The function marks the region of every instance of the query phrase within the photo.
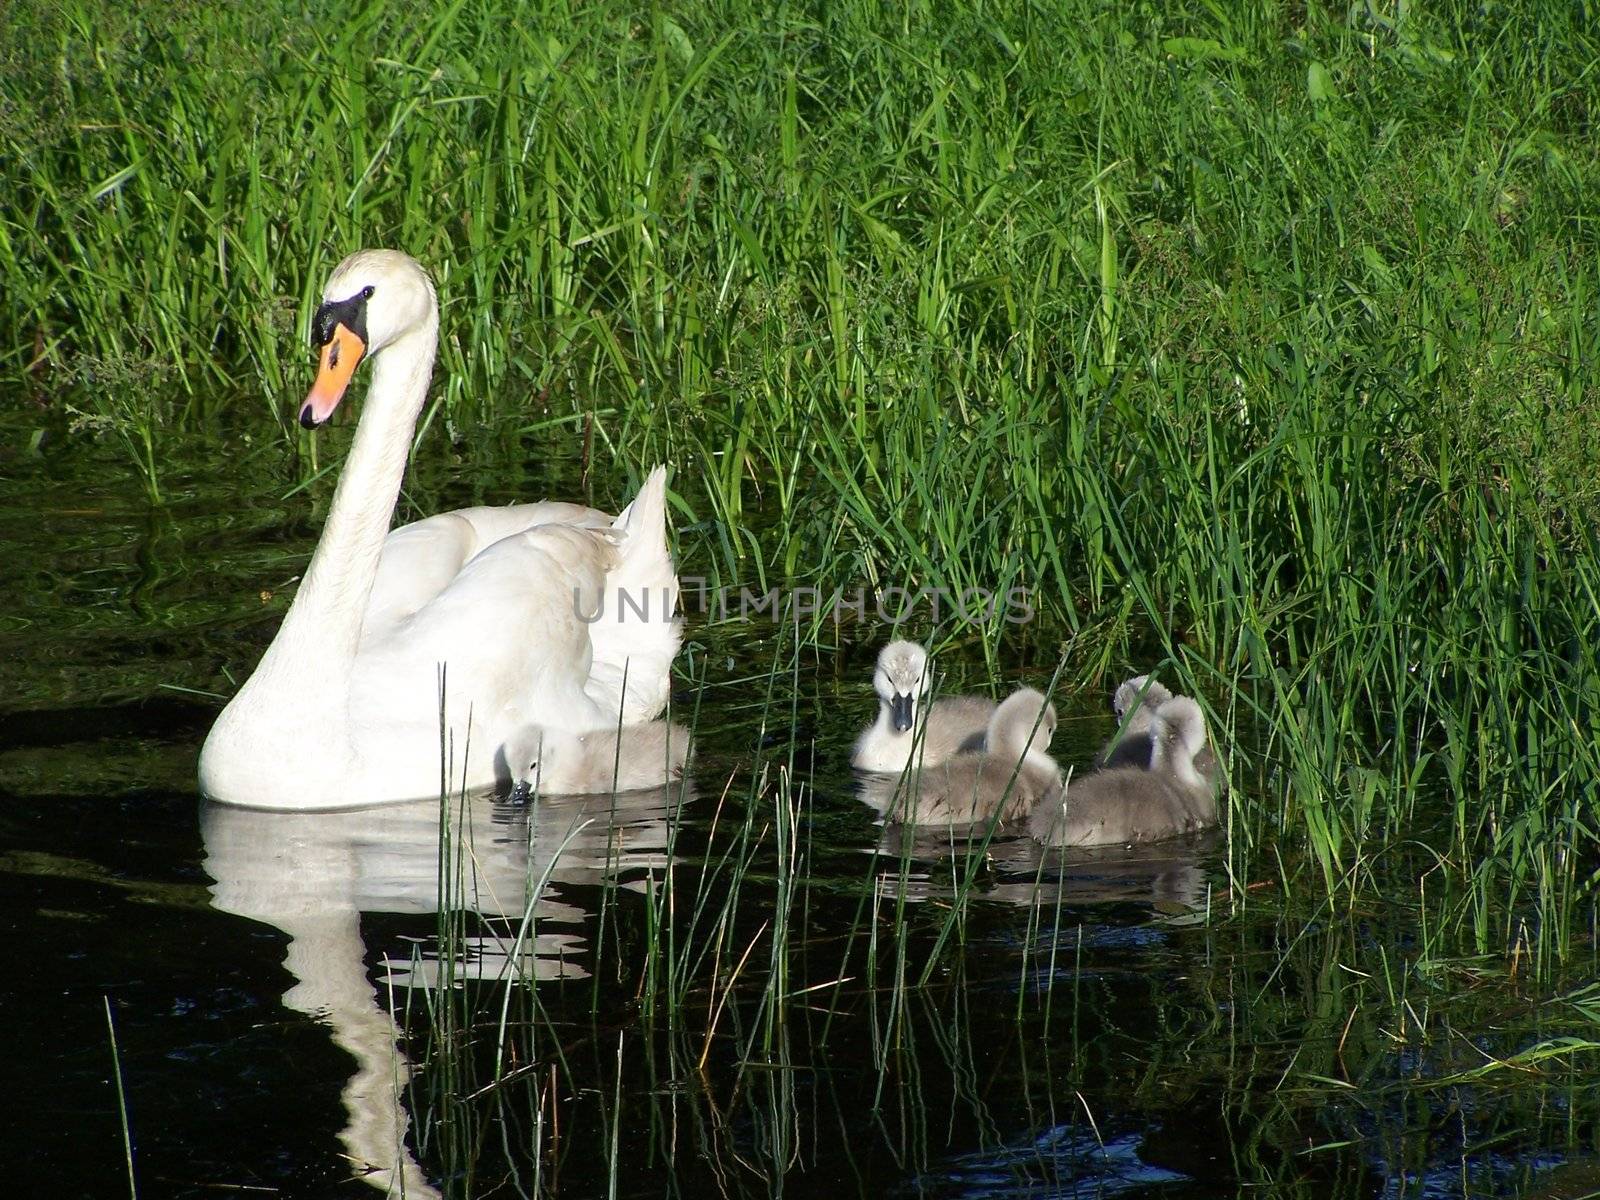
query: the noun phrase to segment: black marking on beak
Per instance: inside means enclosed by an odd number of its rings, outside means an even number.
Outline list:
[[[374,292],[374,288],[369,286],[345,300],[324,302],[317,310],[311,323],[311,342],[314,347],[326,346],[333,338],[335,325],[342,324],[359,338],[364,345],[370,345],[367,329],[367,302]],[[336,365],[337,359],[329,365]]]
[[[896,692],[893,697],[890,704],[892,725],[895,731],[904,732],[912,728],[914,713],[914,696],[910,694],[903,694]]]
[[[516,805],[525,805],[531,797],[532,788],[526,780],[517,782],[513,787],[509,798],[509,802]]]

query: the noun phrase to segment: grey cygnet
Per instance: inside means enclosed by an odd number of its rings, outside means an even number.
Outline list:
[[[919,825],[976,825],[989,822],[1019,820],[1040,804],[1050,802],[1061,790],[1061,773],[1055,761],[1046,753],[1057,724],[1056,711],[1037,690],[1026,688],[1015,692],[996,708],[986,728],[986,748],[961,752],[940,766],[907,775],[902,792],[888,808],[888,819]]]
[[[933,767],[960,753],[982,748],[987,725],[997,706],[991,699],[969,696],[942,697],[928,704],[932,683],[925,648],[911,641],[894,641],[884,647],[877,658],[873,682],[880,709],[873,723],[858,737],[852,755],[852,765],[860,770],[878,772],[901,772],[909,766]]]
[[[589,794],[630,791],[661,786],[681,777],[690,747],[689,732],[674,722],[660,720],[644,723],[577,733],[526,725],[504,743],[505,764],[513,782],[512,801],[524,802],[536,791],[543,795]]]
[[[1189,697],[1174,696],[1155,708],[1150,726],[1151,754],[1150,767],[1113,766],[1070,780],[1061,794],[1037,805],[1029,819],[1029,832],[1039,841],[1056,846],[1095,846],[1149,842],[1182,835],[1215,823],[1217,818],[1216,787],[1197,769],[1196,758],[1206,747],[1205,721],[1199,706]]]

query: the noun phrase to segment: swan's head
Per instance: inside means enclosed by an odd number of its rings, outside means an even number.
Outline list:
[[[1112,708],[1120,726],[1125,721],[1130,713],[1137,710],[1150,715],[1159,705],[1172,698],[1172,692],[1148,675],[1140,675],[1123,681],[1115,690],[1112,700]],[[1139,725],[1144,726],[1150,724],[1148,715]],[[1130,731],[1139,732],[1140,728],[1132,727]]]
[[[320,371],[301,408],[298,421],[307,429],[327,422],[344,395],[361,359],[375,354],[413,330],[437,321],[435,288],[423,268],[410,256],[395,250],[363,250],[349,256],[331,274],[311,326],[312,345],[320,350]]]
[[[1203,713],[1196,701],[1186,696],[1174,696],[1159,704],[1154,712],[1151,770],[1171,770],[1187,776],[1195,774],[1194,759],[1207,745],[1207,732]]]
[[[506,768],[512,782],[511,801],[518,804],[525,803],[540,787],[541,775],[548,776],[551,770],[551,761],[558,753],[558,739],[539,725],[527,725],[507,739],[502,748]]]
[[[1031,753],[1042,754],[1047,752],[1057,726],[1056,710],[1043,694],[1032,688],[1022,688],[1013,693],[1000,704],[990,718],[986,739],[989,753],[1003,761],[1016,761]]]
[[[931,677],[927,667],[927,653],[921,645],[910,641],[894,641],[885,646],[878,656],[873,680],[875,693],[889,709],[892,726],[896,732],[907,732],[914,726],[916,705],[925,698],[931,687]]]

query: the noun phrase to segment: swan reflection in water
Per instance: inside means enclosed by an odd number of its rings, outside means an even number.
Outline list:
[[[360,810],[290,813],[205,805],[201,825],[214,908],[275,926],[290,938],[284,964],[298,982],[281,998],[286,1007],[326,1023],[336,1044],[354,1056],[358,1067],[341,1095],[349,1120],[339,1137],[358,1174],[390,1196],[437,1197],[405,1143],[408,1118],[400,1100],[409,1072],[390,1011],[368,979],[360,913],[428,914],[440,910],[441,814],[438,800]],[[487,793],[452,802],[447,818],[451,834],[448,906],[514,921],[504,936],[473,939],[450,971],[455,979],[546,979],[586,977],[583,909],[545,893],[546,884],[600,884],[622,872],[665,864],[673,814],[690,793],[684,783],[667,788],[602,796],[545,798],[524,807],[498,803]],[[399,986],[432,986],[440,976],[437,957],[385,962],[386,982]],[[533,932],[511,962],[517,927],[531,912]]]

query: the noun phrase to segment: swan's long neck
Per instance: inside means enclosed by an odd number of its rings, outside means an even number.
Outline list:
[[[360,641],[364,616],[405,470],[412,435],[427,392],[436,348],[437,316],[375,355],[366,405],[336,490],[323,532],[292,606],[257,673],[271,677],[283,670],[296,680],[315,678],[322,681],[322,694],[335,704],[342,699]]]
[[[1186,787],[1201,791],[1208,790],[1210,785],[1194,765],[1195,753],[1185,748],[1174,765],[1173,773]]]

